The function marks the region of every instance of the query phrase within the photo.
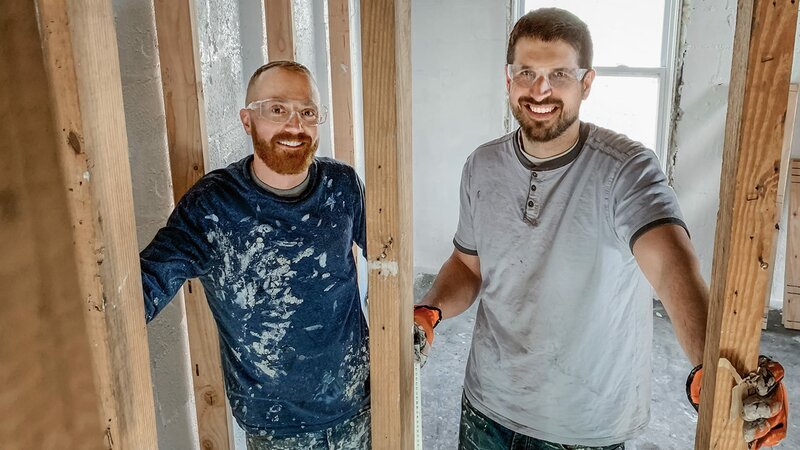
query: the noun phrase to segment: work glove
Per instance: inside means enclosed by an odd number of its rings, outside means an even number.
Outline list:
[[[429,350],[434,338],[434,333],[433,329],[440,323],[442,314],[440,309],[436,307],[425,305],[414,305],[414,339],[415,357],[421,368],[425,364]]]
[[[788,416],[788,399],[783,382],[784,370],[781,364],[763,355],[759,359],[759,364],[757,370],[744,379],[747,395],[743,401],[742,416],[744,421],[743,430],[744,438],[751,450],[757,450],[764,446],[770,447],[776,445],[785,438],[787,432]],[[693,369],[687,380],[687,395],[692,405],[699,411],[699,404],[703,370],[701,365]]]

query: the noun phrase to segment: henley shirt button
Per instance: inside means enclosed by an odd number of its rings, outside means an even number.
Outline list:
[[[532,207],[534,206],[534,202],[532,201],[528,201],[527,205],[529,206],[527,207]]]
[[[532,172],[532,177],[536,178],[538,177],[538,173],[536,172]]]
[[[532,191],[536,191],[536,185],[531,185],[531,189]]]

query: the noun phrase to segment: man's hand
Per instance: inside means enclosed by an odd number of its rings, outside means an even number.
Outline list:
[[[414,337],[415,357],[420,366],[424,366],[429,350],[434,338],[434,329],[441,320],[441,310],[435,307],[426,305],[415,305],[414,310]]]
[[[758,369],[742,381],[747,384],[747,397],[743,400],[742,417],[744,421],[743,431],[745,441],[749,443],[750,449],[757,450],[764,446],[774,446],[784,439],[786,435],[788,421],[788,400],[782,379],[784,375],[784,369],[780,364],[765,356],[760,356]],[[698,410],[703,371],[702,367],[698,366],[691,372],[687,381],[687,394],[691,403]]]

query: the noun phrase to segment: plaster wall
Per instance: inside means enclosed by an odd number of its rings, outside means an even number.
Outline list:
[[[467,0],[456,2],[445,0],[412,1],[411,5],[413,190],[414,264],[418,272],[435,273],[453,250],[452,239],[457,227],[459,189],[461,169],[468,155],[480,145],[504,134],[505,87],[504,76],[507,0]]]

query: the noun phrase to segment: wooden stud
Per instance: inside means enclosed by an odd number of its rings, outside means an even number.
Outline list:
[[[413,298],[412,283],[411,112],[410,97],[410,6],[408,0],[361,0],[361,19],[366,183],[366,197],[371,368],[372,430],[373,449],[408,450],[414,446],[412,311]]]
[[[739,0],[737,13],[721,180],[720,199],[712,274],[709,317],[704,356],[704,375],[695,448],[699,450],[718,449],[745,449],[741,418],[729,419],[733,379],[727,372],[718,370],[718,359],[727,358],[740,373],[748,373],[756,368],[759,349],[761,316],[768,279],[770,254],[776,234],[775,210],[780,153],[788,95],[788,91],[798,7],[793,0]]]
[[[294,47],[294,35],[293,18],[291,0],[264,0],[264,10],[266,18],[267,42],[267,53],[269,61],[284,60],[295,60]]]
[[[3,158],[0,162],[0,259],[0,283],[3,287],[3,300],[0,305],[0,409],[4,413],[0,425],[0,446],[11,449],[106,448],[99,390],[95,380],[92,352],[78,265],[79,258],[74,243],[79,233],[71,226],[70,195],[60,161],[64,152],[74,153],[61,132],[57,131],[56,112],[47,71],[53,69],[45,61],[43,38],[48,35],[40,32],[35,3],[6,0],[0,2],[0,60],[7,62],[0,65],[0,137]]]
[[[176,203],[206,172],[208,158],[202,83],[195,18],[194,2],[190,0],[156,0],[154,3],[162,80],[174,198]],[[220,353],[217,327],[209,308],[202,286],[198,280],[189,280],[183,288],[187,321],[188,334],[200,447],[206,449],[233,449],[233,427],[226,400]]]
[[[791,174],[789,180],[790,184],[788,197],[789,205],[789,212],[787,232],[787,248],[785,272],[784,302],[783,309],[783,326],[789,329],[800,330],[800,159],[792,159],[791,164]]]
[[[44,228],[51,223],[70,229],[73,236],[72,255],[62,255],[62,263],[68,272],[72,261],[76,264],[78,289],[83,303],[85,329],[92,352],[91,362],[82,369],[92,376],[100,406],[100,418],[93,426],[93,436],[84,443],[90,447],[97,442],[105,448],[115,446],[126,448],[155,448],[157,443],[138,255],[135,234],[130,173],[118,58],[111,3],[107,0],[40,0],[33,2],[40,31],[35,38],[29,37],[32,55],[41,55],[41,74],[48,80],[49,106],[37,105],[50,110],[57,144],[53,158],[40,155],[29,164],[55,163],[59,166],[61,189],[66,197],[63,204],[38,208],[40,197],[33,197],[29,200]],[[67,220],[53,219],[49,214],[63,205],[70,211]],[[53,289],[62,289],[57,281],[42,281],[41,289],[49,295]],[[8,58],[16,66],[37,57]],[[52,266],[53,280],[60,279],[60,267]],[[71,405],[65,414],[76,414],[77,405]],[[47,133],[47,122],[43,122],[42,132]],[[41,245],[50,237],[43,234]]]
[[[784,123],[784,130],[781,155],[779,163],[780,167],[777,192],[776,197],[776,214],[775,218],[776,224],[780,223],[782,213],[784,206],[784,199],[787,186],[787,179],[791,155],[791,150],[796,112],[798,100],[798,84],[791,84],[789,87],[789,93],[786,112],[786,117]],[[773,240],[772,258],[769,262],[770,266],[769,271],[770,271],[768,285],[765,298],[765,302],[762,326],[762,330],[766,330],[768,323],[768,318],[774,274],[775,264],[775,260],[777,252],[777,239]]]
[[[351,48],[350,31],[350,19],[349,0],[328,0],[328,19],[330,56],[332,109],[331,113],[333,129],[333,154],[339,160],[353,166],[355,161],[352,88],[352,76],[350,52]]]

